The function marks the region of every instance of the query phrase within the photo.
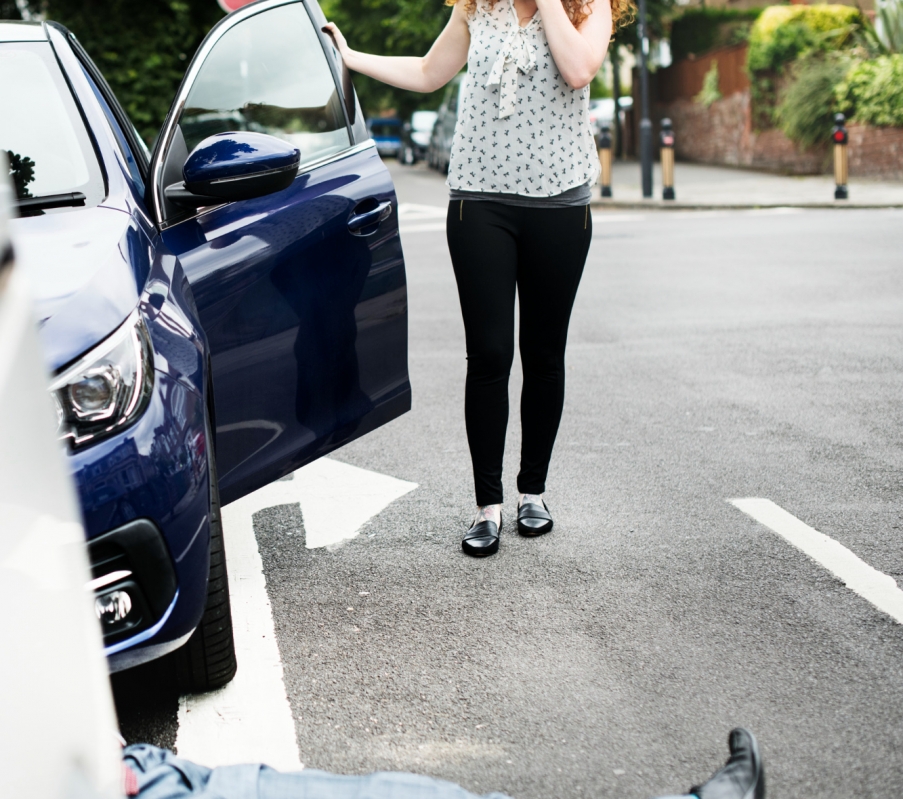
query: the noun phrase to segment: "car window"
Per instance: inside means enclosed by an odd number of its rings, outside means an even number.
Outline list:
[[[97,205],[105,194],[102,175],[92,143],[71,92],[60,72],[49,43],[0,43],[0,144],[0,150],[7,150],[18,199],[77,192],[86,194],[86,206]],[[72,207],[43,211],[47,213],[71,211]]]
[[[302,4],[291,4],[260,13],[241,22],[224,33],[206,58],[189,92],[178,121],[189,152],[205,138],[216,133],[241,130],[262,132],[290,142],[301,151],[302,162],[317,159],[347,148],[350,142],[340,97],[318,37]]]

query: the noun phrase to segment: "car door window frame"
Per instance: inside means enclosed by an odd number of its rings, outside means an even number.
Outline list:
[[[72,50],[108,105],[128,145],[145,185],[147,185],[149,173],[149,162],[146,145],[140,140],[132,122],[119,102],[105,78],[84,49],[74,34],[55,22],[46,23],[57,29],[68,41]]]
[[[342,150],[302,164],[298,172],[299,177],[325,163],[345,157],[361,149],[373,146],[371,141],[356,145],[354,131],[348,117],[341,78],[337,65],[326,50],[331,45],[325,39],[306,0],[266,0],[242,8],[230,14],[213,27],[197,51],[188,68],[165,120],[151,158],[147,203],[158,226],[161,230],[197,217],[226,203],[199,209],[194,213],[167,220],[164,213],[163,196],[163,171],[168,153],[173,144],[177,126],[189,94],[208,56],[222,37],[235,26],[253,17],[279,7],[290,5],[299,5],[303,7],[309,22],[314,28],[324,56],[327,62],[336,92],[342,98],[341,109],[350,146]]]

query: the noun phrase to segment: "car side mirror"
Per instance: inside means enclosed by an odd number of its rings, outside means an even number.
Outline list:
[[[215,134],[201,141],[189,155],[182,169],[184,181],[166,187],[164,193],[169,200],[180,206],[192,208],[255,198],[283,190],[292,184],[300,166],[300,151],[287,142],[269,135],[246,131]]]

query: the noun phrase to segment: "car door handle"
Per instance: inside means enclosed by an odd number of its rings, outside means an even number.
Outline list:
[[[392,211],[392,204],[389,200],[378,204],[374,209],[358,214],[353,214],[346,224],[350,232],[355,235],[369,235],[375,232],[377,226],[391,215]],[[372,230],[366,230],[372,227]]]

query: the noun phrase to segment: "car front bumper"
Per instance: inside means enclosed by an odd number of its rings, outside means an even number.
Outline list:
[[[140,599],[134,606],[140,606],[141,622],[129,629],[106,630],[104,643],[111,670],[118,671],[160,657],[184,643],[198,624],[204,610],[209,569],[209,485],[204,401],[197,393],[158,370],[151,400],[143,416],[132,426],[92,446],[71,453],[70,460],[82,506],[95,581],[103,583],[112,574],[132,573],[121,578]],[[94,591],[98,595],[118,588],[115,580]]]

